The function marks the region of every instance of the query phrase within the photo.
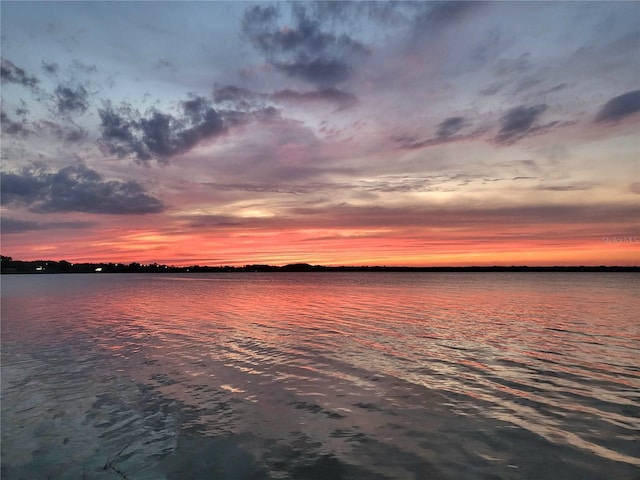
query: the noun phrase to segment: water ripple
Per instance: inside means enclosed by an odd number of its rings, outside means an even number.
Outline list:
[[[477,478],[483,476],[518,478],[607,478],[632,478],[640,472],[640,385],[640,328],[632,313],[640,310],[638,277],[621,274],[344,274],[204,275],[180,276],[130,275],[41,277],[10,277],[2,282],[2,353],[3,467],[16,476],[49,475],[58,478],[81,478],[89,469],[94,474],[125,444],[127,448],[116,461],[133,478],[170,478],[194,451],[217,458],[225,451],[267,478],[297,478],[313,470],[350,472],[345,478],[425,478]],[[196,439],[229,438],[211,443]]]

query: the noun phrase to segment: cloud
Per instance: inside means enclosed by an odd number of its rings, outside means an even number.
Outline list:
[[[67,86],[58,85],[54,92],[54,98],[57,111],[62,114],[75,113],[84,113],[88,107],[88,93],[85,87],[79,84],[75,89]]]
[[[437,133],[437,137],[442,138],[448,138],[452,136],[460,130],[464,126],[466,122],[464,117],[454,116],[456,117],[450,117],[441,122],[438,127]]]
[[[165,69],[173,73],[177,72],[177,69],[175,65],[171,62],[165,59],[160,59],[156,64],[156,68],[159,69]]]
[[[419,140],[413,136],[402,136],[394,137],[393,140],[400,144],[401,148],[409,150],[413,150],[435,145],[456,141],[469,139],[477,137],[482,132],[478,131],[462,135],[456,135],[462,129],[470,123],[465,117],[457,116],[447,118],[440,123],[437,128],[436,135],[425,140]]]
[[[410,6],[418,10],[412,15],[411,44],[415,48],[424,46],[425,42],[430,40],[444,30],[462,20],[475,10],[482,5],[482,2],[474,1],[443,1],[439,2],[397,2],[402,6]]]
[[[289,89],[281,90],[274,92],[270,97],[277,101],[287,101],[296,103],[317,102],[326,102],[335,103],[341,109],[345,109],[355,105],[359,102],[357,98],[354,94],[335,88],[331,87],[316,90],[303,92]]]
[[[581,183],[572,184],[550,185],[544,185],[536,187],[536,190],[547,191],[556,191],[560,192],[577,191],[591,190],[596,184],[592,182],[583,182]]]
[[[36,130],[47,130],[55,137],[69,143],[79,142],[85,139],[88,135],[88,131],[72,122],[68,122],[67,124],[63,124],[47,120],[42,120],[38,122],[34,122],[34,126]]]
[[[100,173],[81,164],[66,167],[52,173],[42,168],[25,169],[19,173],[8,173],[4,172],[0,174],[0,200],[2,205],[27,205],[31,211],[39,213],[62,212],[78,212],[123,215],[158,213],[165,209],[161,201],[145,193],[143,187],[135,181],[104,181]]]
[[[244,103],[245,105],[249,105],[249,101],[263,96],[263,95],[244,88],[233,85],[225,85],[227,86],[215,87],[213,98],[216,103],[231,102],[235,104]]]
[[[7,59],[2,58],[0,65],[0,79],[2,83],[13,83],[22,85],[31,88],[36,88],[39,81],[35,76],[28,75],[23,69],[18,67]]]
[[[538,131],[540,127],[534,125],[543,112],[547,109],[547,105],[542,104],[530,106],[520,106],[510,109],[501,119],[501,128],[498,134],[495,138],[496,142],[502,144],[511,144],[526,136]]]
[[[262,53],[270,64],[280,71],[291,77],[296,77],[321,86],[330,86],[345,80],[350,77],[353,67],[353,62],[368,54],[369,50],[364,44],[354,39],[345,33],[338,34],[323,30],[319,21],[308,17],[306,6],[294,3],[291,7],[294,26],[278,26],[279,12],[273,5],[263,7],[259,5],[246,9],[242,23],[243,33],[251,42],[256,49]]]
[[[182,115],[176,116],[154,109],[145,117],[139,117],[138,113],[126,105],[116,110],[109,105],[99,111],[102,132],[101,145],[107,152],[121,157],[133,155],[140,161],[146,161],[154,158],[163,163],[169,158],[188,151],[204,139],[219,136],[227,130],[222,115],[210,106],[209,102],[201,96],[182,102]]]
[[[45,73],[46,74],[52,77],[56,77],[58,74],[59,69],[59,65],[55,62],[48,62],[44,60],[42,60],[42,69]]]
[[[424,13],[417,18],[417,22],[424,26],[428,26],[432,28],[441,28],[459,20],[468,14],[472,10],[478,7],[481,2],[473,1],[459,1],[457,2],[444,1],[440,2],[435,2],[431,4],[426,4],[430,7]]]
[[[634,114],[640,111],[640,90],[634,90],[610,99],[601,109],[596,116],[596,122],[616,122],[626,117]]]
[[[23,220],[12,218],[3,217],[1,221],[2,234],[14,234],[30,231],[59,229],[80,229],[89,227],[93,225],[93,222],[73,221],[49,222],[40,222]]]
[[[137,132],[138,128],[136,119],[137,113],[130,106],[124,105],[114,108],[109,104],[98,111],[101,122],[101,132],[100,145],[107,153],[114,154],[119,157],[123,157],[133,155],[140,161],[146,161],[151,159],[151,156],[138,136]]]
[[[26,136],[32,132],[27,128],[26,123],[24,119],[18,122],[14,121],[8,116],[4,110],[0,110],[0,122],[2,133],[13,135],[17,135]]]
[[[312,102],[317,103],[331,103],[337,105],[340,110],[349,108],[359,103],[358,98],[352,93],[333,87],[326,87],[313,90],[303,91],[291,89],[285,89],[279,90],[269,93],[258,92],[234,85],[225,85],[214,88],[213,97],[215,103],[231,105],[234,109],[247,110],[264,109],[270,103],[286,103],[303,104]]]
[[[637,210],[636,205],[624,204],[616,204],[604,206],[588,206],[574,204],[556,205],[532,205],[478,209],[465,207],[432,208],[428,207],[394,208],[375,206],[357,206],[346,204],[322,207],[299,207],[292,209],[289,220],[274,218],[272,222],[291,222],[292,226],[314,225],[318,227],[436,227],[466,227],[475,228],[479,225],[503,225],[506,220],[514,224],[529,225],[554,224],[609,224],[613,222],[628,224]]]
[[[629,225],[637,209],[635,205],[622,203],[603,206],[588,206],[575,204],[506,206],[493,208],[470,208],[466,206],[435,207],[422,206],[398,208],[375,206],[357,206],[345,203],[336,205],[310,206],[303,205],[289,209],[281,215],[258,217],[242,217],[232,215],[184,215],[176,218],[193,226],[203,227],[242,226],[247,229],[259,228],[284,229],[328,228],[333,229],[382,229],[396,236],[403,230],[442,228],[473,232],[474,239],[478,237],[478,225],[484,226],[484,232],[501,232],[506,224],[518,231],[516,235],[520,237],[527,231],[546,238],[548,229],[556,231],[558,225],[579,226],[609,225],[613,222],[618,222],[622,225]]]

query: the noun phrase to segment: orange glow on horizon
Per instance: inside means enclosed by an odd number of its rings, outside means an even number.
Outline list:
[[[323,229],[304,230],[262,230],[206,232],[195,234],[173,234],[150,230],[126,232],[108,240],[97,240],[86,244],[80,240],[49,244],[3,246],[4,254],[20,260],[65,260],[73,262],[156,263],[179,266],[200,265],[231,265],[260,264],[283,265],[293,263],[306,263],[333,266],[385,265],[390,266],[420,266],[527,265],[534,266],[573,265],[640,265],[640,239],[636,237],[594,237],[536,238],[531,234],[521,239],[507,231],[502,232],[503,238],[490,239],[488,234],[480,235],[476,232],[445,231],[433,232],[405,232],[405,236],[385,230]]]

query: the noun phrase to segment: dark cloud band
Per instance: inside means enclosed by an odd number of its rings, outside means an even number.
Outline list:
[[[495,139],[497,143],[504,144],[508,144],[513,143],[520,139],[537,131],[538,127],[535,125],[538,119],[547,108],[544,104],[529,106],[518,106],[508,111],[501,119],[501,128]]]
[[[58,212],[78,212],[123,215],[157,213],[164,211],[164,206],[161,201],[145,193],[143,187],[135,181],[104,181],[100,174],[84,165],[80,164],[66,167],[54,173],[41,169],[26,169],[19,173],[0,173],[0,197],[2,205],[26,205],[32,211],[39,213]]]
[[[615,97],[609,100],[602,108],[596,116],[596,122],[615,122],[634,114],[640,111],[640,90],[635,90]]]
[[[35,88],[40,81],[35,76],[29,75],[23,69],[18,67],[7,59],[2,58],[0,65],[0,80],[4,83],[13,83],[22,85],[26,87]]]

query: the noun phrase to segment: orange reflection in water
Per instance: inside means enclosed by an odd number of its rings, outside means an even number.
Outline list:
[[[626,289],[620,290],[604,281],[614,277],[574,274],[470,274],[330,274],[326,273],[278,274],[243,273],[239,274],[165,276],[148,276],[151,282],[132,282],[132,287],[122,292],[113,314],[120,318],[126,318],[162,336],[179,335],[189,336],[210,335],[212,341],[231,335],[243,335],[265,345],[301,342],[307,345],[338,339],[359,342],[364,348],[404,357],[419,356],[427,353],[417,340],[423,337],[457,342],[459,346],[473,348],[479,343],[501,348],[506,353],[512,343],[518,353],[553,351],[573,331],[597,339],[624,329],[629,340],[637,341],[640,334],[628,331],[631,311],[624,311],[631,298],[615,298],[629,294]],[[599,357],[580,355],[580,351],[562,350],[586,366],[594,366]],[[618,345],[624,346],[626,341],[615,337],[602,346],[592,341],[592,350]],[[589,288],[589,295],[585,297],[583,288]],[[570,344],[564,348],[579,348]],[[601,286],[596,279],[604,279]]]
[[[637,366],[640,331],[634,316],[640,305],[637,295],[640,280],[636,275],[561,273],[238,273],[226,274],[61,276],[23,303],[3,298],[3,341],[13,341],[21,335],[51,336],[58,347],[87,337],[110,358],[106,364],[123,370],[139,383],[154,387],[163,395],[207,412],[213,411],[222,391],[239,401],[228,418],[200,418],[212,435],[219,434],[221,422],[227,421],[236,429],[240,409],[253,421],[269,423],[268,428],[298,429],[307,407],[315,410],[314,428],[333,428],[322,412],[351,410],[347,422],[366,427],[376,410],[368,409],[358,423],[351,423],[359,404],[384,402],[403,414],[409,411],[422,412],[441,404],[461,415],[504,420],[553,441],[561,438],[574,446],[629,463],[629,456],[593,439],[593,430],[627,432],[625,425],[640,428],[639,420],[624,412],[634,407],[640,385]],[[30,311],[30,331],[14,327]],[[45,282],[45,277],[34,277],[32,282]],[[245,405],[259,405],[250,412]],[[398,419],[382,418],[384,424]]]

